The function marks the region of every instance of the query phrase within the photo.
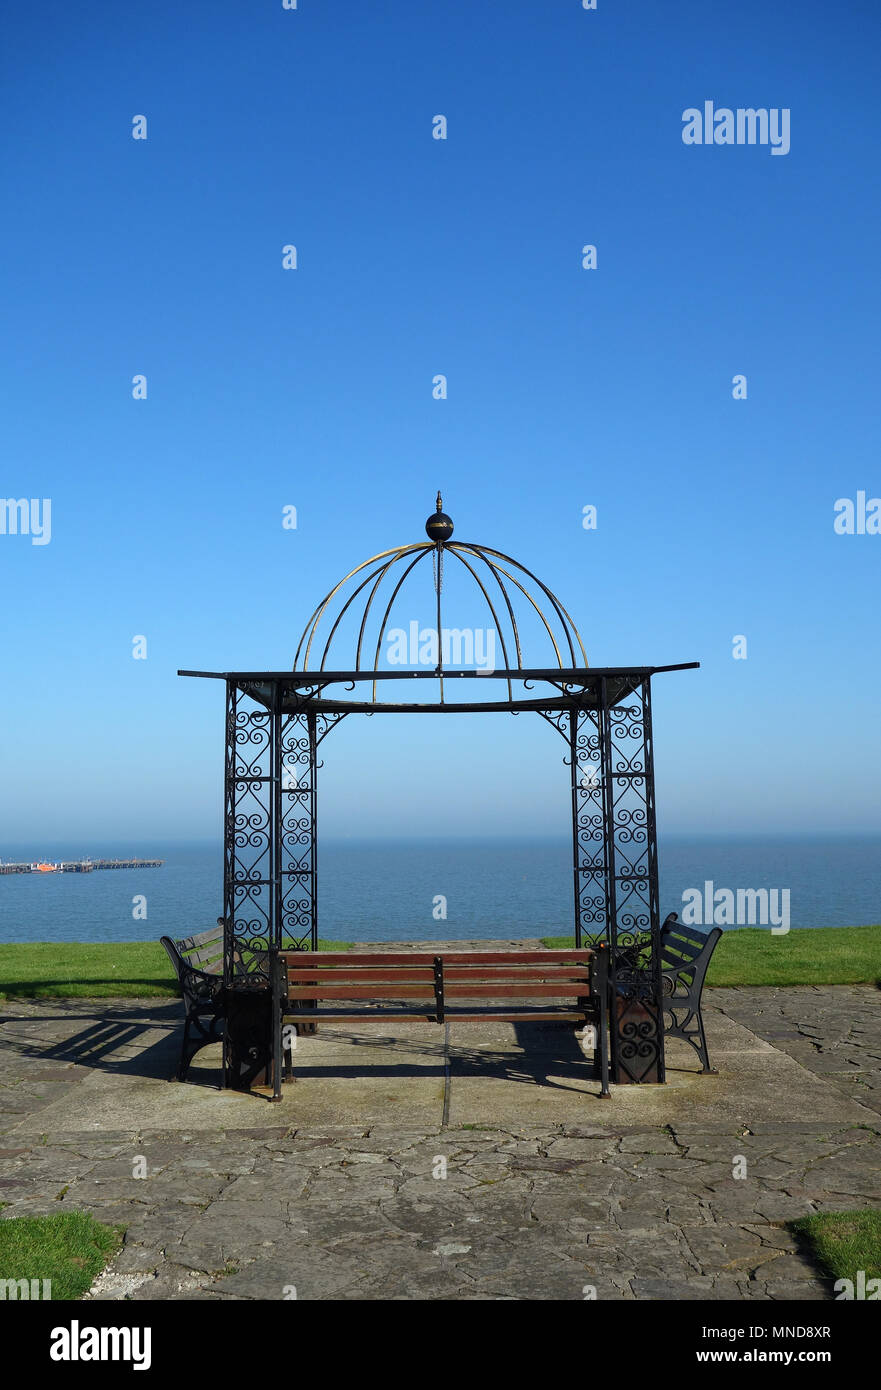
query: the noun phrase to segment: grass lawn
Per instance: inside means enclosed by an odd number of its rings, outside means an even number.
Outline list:
[[[707,979],[708,986],[881,983],[881,925],[850,928],[795,929],[785,936],[772,936],[768,930],[745,928],[725,932],[714,953]],[[0,997],[175,997],[177,990],[168,959],[159,943],[56,943],[0,944]],[[545,937],[542,943],[551,949],[574,946],[573,937]],[[348,950],[352,943],[321,940],[319,950]]]
[[[41,1297],[44,1280],[51,1280],[51,1300],[78,1299],[85,1293],[121,1244],[123,1227],[103,1225],[81,1211],[41,1217],[25,1217],[0,1220],[0,1280],[39,1280]]]
[[[131,998],[174,997],[179,993],[168,957],[159,942],[97,943],[40,943],[0,944],[0,997],[127,997]],[[346,950],[350,943],[319,941],[319,950]]]
[[[791,1227],[802,1239],[818,1263],[835,1279],[845,1278],[855,1283],[858,1271],[863,1271],[867,1280],[881,1278],[881,1210],[859,1210],[850,1212],[821,1213],[792,1222]]]
[[[860,927],[795,929],[784,935],[772,936],[768,929],[744,928],[725,931],[714,952],[707,976],[707,986],[770,986],[869,983],[881,983],[881,925]],[[573,937],[548,937],[541,940],[547,948],[574,947]]]

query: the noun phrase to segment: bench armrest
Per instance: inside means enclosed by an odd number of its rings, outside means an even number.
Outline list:
[[[223,976],[219,974],[208,972],[188,964],[184,961],[179,977],[182,985],[190,988],[194,985],[199,988],[212,990],[223,983]]]

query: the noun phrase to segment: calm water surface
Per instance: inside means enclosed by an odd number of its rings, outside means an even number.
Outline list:
[[[497,938],[572,933],[571,847],[563,843],[446,841],[432,842],[327,843],[320,848],[319,895],[321,935],[337,939],[376,940]],[[0,941],[122,941],[186,935],[212,926],[222,907],[222,855],[220,845],[104,844],[0,847],[2,859],[156,856],[166,860],[160,869],[107,871],[85,874],[0,876]],[[683,891],[712,880],[716,888],[790,888],[792,927],[858,925],[881,922],[881,837],[863,840],[719,841],[672,839],[660,842],[661,913],[681,909]],[[141,893],[147,897],[147,920],[134,920],[132,899]],[[447,897],[447,920],[433,919],[433,903],[438,894]]]

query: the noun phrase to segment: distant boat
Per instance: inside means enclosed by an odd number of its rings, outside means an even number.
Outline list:
[[[32,866],[32,871],[45,873],[56,872],[58,871],[58,866],[53,864],[40,862]]]

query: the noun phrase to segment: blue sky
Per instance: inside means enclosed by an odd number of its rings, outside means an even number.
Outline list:
[[[881,536],[834,534],[835,499],[881,495],[878,435],[879,11],[874,3],[611,3],[376,3],[147,3],[134,9],[109,3],[11,7],[2,62],[3,186],[2,497],[52,498],[52,542],[0,534],[2,680],[0,844],[193,837],[220,833],[223,691],[175,670],[286,668],[314,603],[355,563],[384,548],[419,538],[439,486],[460,538],[513,553],[560,594],[580,628],[593,666],[700,660],[702,670],[658,677],[655,690],[657,785],[661,831],[782,834],[880,830],[877,602]],[[539,719],[348,719],[326,743],[321,825],[327,834],[565,833],[568,802],[562,744]],[[683,145],[682,111],[702,104],[790,109],[792,149]],[[582,269],[581,246],[597,246],[597,270]],[[297,271],[282,269],[283,245],[297,245]],[[131,139],[133,116],[147,116],[147,140]],[[146,374],[147,400],[132,399],[132,377]],[[746,374],[747,400],[732,399],[732,377]],[[147,661],[131,658],[136,634],[148,637]],[[748,637],[747,660],[732,659],[734,635]],[[282,529],[283,506],[297,506],[297,530]],[[583,506],[597,506],[597,530],[582,529]],[[447,116],[448,139],[431,138],[435,115]],[[437,373],[448,377],[448,399],[432,399]]]

